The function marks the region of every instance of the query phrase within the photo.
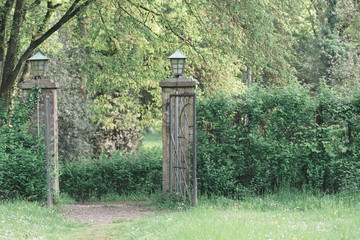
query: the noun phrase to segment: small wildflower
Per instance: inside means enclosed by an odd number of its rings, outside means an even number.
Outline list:
[[[338,212],[338,210],[335,210],[334,213],[335,216]]]

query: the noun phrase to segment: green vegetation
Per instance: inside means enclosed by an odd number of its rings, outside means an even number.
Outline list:
[[[148,194],[153,193],[160,190],[162,179],[162,152],[160,148],[152,148],[150,149],[141,149],[137,152],[127,153],[117,152],[109,156],[105,154],[96,159],[89,159],[82,161],[76,161],[65,164],[62,167],[60,179],[60,190],[76,200],[98,199],[107,194],[124,195],[137,193]]]
[[[359,161],[360,138],[359,117],[360,107],[358,94],[352,97],[342,95],[324,84],[320,87],[318,95],[312,97],[308,89],[296,83],[285,87],[273,88],[254,87],[243,94],[235,96],[217,95],[201,99],[198,104],[198,140],[197,150],[199,184],[199,190],[203,193],[227,196],[236,198],[248,193],[262,194],[266,192],[272,192],[284,185],[299,189],[307,189],[331,193],[343,190],[357,191],[360,186],[360,165]]]
[[[145,134],[144,133],[144,138],[142,142],[142,148],[150,149],[156,147],[162,148],[162,123],[157,123],[159,124],[154,125],[154,127],[149,131]]]
[[[38,203],[21,201],[7,202],[8,201],[0,202],[0,239],[6,240],[21,239],[50,239],[48,240],[67,239],[65,235],[79,229],[82,225],[73,220],[58,215],[55,209],[50,210],[40,206]]]
[[[233,201],[226,199],[218,199],[202,200],[197,208],[147,218],[133,224],[129,224],[130,231],[116,236],[127,236],[123,239],[247,239],[356,239],[360,234],[358,226],[360,218],[357,212],[360,207],[358,199],[335,196],[316,196],[305,194],[288,194],[270,195],[262,197],[250,198],[243,201]]]
[[[46,195],[46,171],[44,162],[45,160],[45,146],[37,136],[37,134],[30,133],[29,130],[36,132],[36,130],[30,128],[29,120],[37,103],[38,95],[38,89],[29,93],[25,102],[21,103],[17,100],[14,104],[13,109],[9,110],[3,107],[0,101],[0,200],[18,197],[36,200],[43,200]]]
[[[18,4],[10,0],[0,2],[0,60],[2,64],[0,78],[0,93],[9,108],[17,81],[27,80],[30,68],[25,60],[36,51],[40,50],[51,59],[49,78],[60,83],[59,98],[59,142],[61,161],[66,162],[86,158],[90,155],[99,156],[106,146],[115,150],[130,151],[138,148],[142,130],[160,119],[161,97],[158,82],[170,76],[170,65],[166,58],[179,48],[187,57],[185,76],[194,78],[199,82],[198,90],[206,96],[215,92],[242,93],[255,82],[266,87],[283,86],[295,81],[309,86],[316,95],[322,79],[334,88],[350,95],[355,87],[359,85],[359,30],[360,6],[358,1],[336,0],[293,0],[285,1],[271,0],[263,1],[253,0],[177,1],[143,0],[96,0],[22,0]]]
[[[22,104],[18,100],[17,83],[29,79],[28,58],[38,49],[52,59],[48,78],[60,83],[59,98],[59,139],[61,204],[73,201],[97,201],[152,198],[151,209],[166,209],[173,211],[138,220],[120,220],[105,226],[82,226],[41,207],[37,203],[0,202],[0,239],[81,239],[112,238],[139,239],[353,239],[359,237],[360,141],[360,77],[359,44],[360,2],[344,0],[268,0],[264,1],[250,0],[167,0],[0,0],[0,133],[0,200],[21,199],[43,201],[46,191],[44,145],[36,135],[29,134],[30,118],[38,98],[35,92]],[[161,129],[156,125],[154,133],[148,133],[140,146],[143,130],[159,121],[162,103],[159,82],[171,75],[167,59],[177,48],[187,56],[185,75],[198,81],[198,161],[199,193],[210,197],[201,199],[198,207],[192,208],[160,193],[162,169]],[[284,187],[292,190],[279,192]]]
[[[356,239],[360,234],[358,226],[360,222],[360,217],[358,213],[360,209],[360,198],[359,194],[315,195],[304,192],[297,192],[286,190],[273,195],[265,195],[261,197],[249,197],[239,201],[219,197],[213,198],[202,197],[199,202],[199,206],[195,208],[186,208],[178,202],[176,210],[159,213],[139,219],[120,219],[110,224],[97,224],[83,225],[57,215],[55,211],[43,208],[35,203],[23,202],[10,202],[0,203],[0,239],[7,239],[77,239],[205,239],[298,239]]]
[[[98,197],[97,196],[93,196],[85,201],[90,202],[107,202],[112,201],[110,202],[123,201],[148,201],[151,195],[147,192],[143,191],[138,191],[140,192],[131,192],[127,194],[123,194],[111,193],[102,195]]]
[[[4,98],[4,105],[11,108],[11,101],[13,90],[20,78],[22,81],[28,77],[30,65],[27,60],[41,44],[48,39],[64,25],[72,19],[76,15],[95,0],[66,1],[62,0],[52,1],[43,1],[23,0],[21,1],[1,1],[0,4],[0,92],[0,98]]]
[[[142,143],[142,147],[145,148],[151,148],[158,147],[162,148],[162,132],[158,131],[155,130],[154,133],[147,133],[144,137],[144,139]]]

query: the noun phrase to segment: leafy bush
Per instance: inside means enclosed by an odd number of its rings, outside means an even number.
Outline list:
[[[46,195],[46,184],[45,153],[44,144],[41,144],[40,139],[34,134],[30,133],[30,118],[35,108],[38,97],[38,91],[32,91],[28,96],[24,104],[16,101],[10,110],[2,107],[2,103],[0,101],[0,199],[5,198],[24,197],[29,199],[38,200],[43,199]]]
[[[142,149],[135,153],[124,153],[118,152],[109,156],[103,155],[98,159],[89,159],[85,161],[78,161],[70,162],[62,166],[60,178],[60,189],[76,200],[86,200],[95,197],[99,197],[106,194],[128,194],[136,192],[148,193],[152,193],[161,189],[162,173],[162,151],[158,148]]]
[[[360,110],[359,97],[353,99],[342,97],[334,91],[323,85],[317,97],[310,97],[309,91],[297,83],[286,87],[274,89],[254,88],[239,96],[215,95],[198,101],[198,131],[197,135],[199,190],[211,194],[230,196],[235,196],[250,192],[261,193],[277,189],[283,185],[299,189],[305,188],[330,192],[334,192],[345,189],[359,189],[360,185],[359,139],[360,121]]]

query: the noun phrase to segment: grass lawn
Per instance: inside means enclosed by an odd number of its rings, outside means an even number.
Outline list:
[[[142,147],[145,148],[149,148],[158,147],[162,148],[162,124],[161,122],[156,124],[153,127],[153,132],[149,132],[144,135],[144,138],[142,142]]]
[[[360,203],[358,197],[342,196],[327,196],[315,197],[311,195],[294,194],[294,196],[280,195],[252,198],[241,201],[235,202],[224,199],[218,199],[214,201],[203,201],[197,208],[151,217],[130,225],[126,232],[121,233],[131,239],[229,239],[342,239],[360,239]]]
[[[16,201],[14,202],[0,202],[0,240],[13,240],[17,239],[21,240],[26,239],[51,239],[68,239],[66,235],[75,231],[78,231],[84,225],[70,219],[56,215],[56,209],[50,210],[33,202]]]
[[[35,204],[22,202],[0,204],[0,239],[205,239],[326,239],[360,239],[360,196],[346,195],[336,195],[314,196],[310,194],[299,194],[281,193],[276,195],[270,195],[263,197],[253,197],[240,201],[234,201],[223,198],[211,199],[200,199],[199,206],[195,208],[184,209],[184,205],[179,204],[177,210],[138,219],[125,219],[116,221],[111,224],[102,225],[92,224],[80,224],[62,217],[56,216],[55,211],[50,211]]]

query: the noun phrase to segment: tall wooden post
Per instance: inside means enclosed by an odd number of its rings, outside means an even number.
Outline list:
[[[58,119],[57,96],[57,89],[59,88],[59,84],[48,79],[45,78],[41,79],[31,79],[19,84],[19,88],[23,90],[24,98],[28,92],[35,87],[41,88],[40,99],[38,106],[38,110],[31,119],[32,124],[38,128],[38,126],[46,126],[46,117],[45,100],[48,99],[49,106],[50,112],[50,130],[49,134],[51,139],[51,172],[53,172],[52,181],[52,187],[54,191],[55,196],[58,196],[59,192],[59,173],[58,150]]]
[[[169,110],[170,96],[172,94],[193,94],[196,84],[196,82],[189,78],[168,78],[164,81],[159,83],[159,84],[162,89],[162,119],[163,153],[163,170],[162,189],[164,193],[170,192],[170,164],[169,160],[170,158],[169,154],[170,146],[169,142],[170,140],[170,133],[169,129],[170,119],[170,108]]]

